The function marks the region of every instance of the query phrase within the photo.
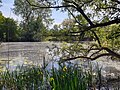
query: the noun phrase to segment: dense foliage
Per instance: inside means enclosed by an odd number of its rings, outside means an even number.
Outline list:
[[[13,9],[15,14],[21,16],[23,20],[22,20],[20,24],[20,28],[23,32],[21,34],[21,41],[43,41],[44,39],[43,33],[47,33],[46,32],[48,28],[48,24],[49,26],[52,22],[52,19],[50,18],[51,14],[51,10],[49,9],[38,9],[34,8],[31,6],[29,4],[26,0],[15,0],[14,3],[14,9]],[[36,0],[30,0],[30,3],[34,3],[36,4],[38,3],[34,1]]]
[[[50,70],[49,71],[38,66],[31,66],[19,67],[14,71],[7,70],[4,72],[0,73],[0,89],[11,90],[32,90],[30,89],[37,90],[78,90],[99,89],[99,90],[103,88],[106,89],[111,89],[109,88],[115,89],[119,89],[119,85],[117,86],[111,85],[113,86],[109,87],[110,84],[108,82],[109,79],[104,80],[101,74],[101,67],[97,66],[94,67],[96,67],[94,70],[93,66],[89,66],[88,65],[89,69],[86,68],[86,69],[77,65],[72,65],[67,66],[63,64],[59,64],[59,69],[53,68]]]
[[[17,29],[17,23],[18,22],[14,21],[14,19],[4,17],[1,12],[0,14],[0,41],[16,41],[17,39],[17,32],[18,34]]]
[[[40,4],[30,3],[30,0],[26,0],[29,4],[30,5],[34,7],[39,9],[44,8],[44,9],[53,8],[57,10],[59,10],[59,9],[64,12],[64,11],[67,12],[70,17],[74,18],[75,24],[76,25],[77,23],[78,29],[78,30],[72,32],[74,33],[78,33],[75,35],[79,35],[79,40],[81,40],[84,38],[88,37],[95,41],[95,43],[91,45],[90,43],[89,45],[91,48],[87,51],[96,51],[96,53],[93,53],[89,58],[88,54],[86,57],[84,56],[80,56],[76,57],[68,58],[68,60],[76,59],[77,58],[86,58],[92,60],[94,60],[100,57],[106,56],[110,56],[119,58],[120,60],[119,50],[120,49],[118,49],[114,51],[115,47],[119,47],[119,38],[120,34],[119,32],[120,14],[120,1],[118,0],[61,0],[46,0],[39,0],[35,1],[39,3]],[[65,35],[67,30],[67,35],[64,36],[69,36],[68,31],[74,28],[67,27],[63,27],[63,28],[65,32]],[[116,28],[117,26],[116,30],[112,29],[115,27],[111,25],[115,25]],[[43,1],[42,6],[41,5],[41,1]],[[72,38],[66,37],[70,40]],[[109,29],[107,34],[107,30],[104,29]],[[67,41],[69,40],[67,39],[66,39]],[[106,35],[109,34],[108,36]],[[70,26],[72,26],[71,24]]]
[[[57,55],[61,54],[61,62],[63,62],[75,59],[85,60],[89,62],[89,60],[95,60],[106,55],[109,59],[120,60],[120,56],[119,52],[120,48],[120,0],[15,0],[14,4],[14,8],[13,10],[15,14],[21,16],[22,20],[19,25],[14,19],[4,17],[0,12],[0,41],[6,42],[11,41],[48,41],[63,41],[70,42],[70,44],[66,43],[63,44],[62,49],[57,47]],[[73,90],[100,89],[101,87],[105,87],[109,90],[109,87],[106,87],[108,82],[102,82],[101,68],[96,67],[94,71],[92,67],[86,69],[81,67],[77,65],[73,66],[67,65],[66,67],[63,63],[59,65],[59,69],[53,68],[49,72],[41,67],[32,66],[20,67],[13,71],[8,70],[0,73],[0,89],[21,90],[32,90],[30,89],[37,90],[47,90],[51,89],[56,90]],[[54,25],[50,30],[48,27],[52,23],[51,14],[52,9],[60,10],[63,12],[68,12],[70,19],[65,19],[62,23],[58,25]],[[89,41],[87,42],[80,42],[82,41]]]
[[[84,41],[82,40],[94,41],[97,47],[96,49],[100,52],[101,50],[105,50],[107,52],[101,55],[102,56],[110,55],[119,58],[120,58],[120,55],[119,55],[117,50],[119,50],[119,39],[120,33],[119,29],[120,17],[120,8],[119,10],[120,1],[116,0],[83,0],[56,0],[27,0],[15,0],[14,4],[14,8],[13,10],[16,15],[20,15],[23,19],[20,24],[19,27],[16,27],[16,23],[15,21],[8,18],[6,19],[1,13],[1,31],[1,36],[0,37],[1,41],[43,41],[47,40],[58,41],[65,41],[69,42],[76,41]],[[50,18],[51,14],[51,8],[53,8],[57,10],[60,10],[64,12],[68,12],[70,19],[66,19],[59,25],[54,25],[54,26],[50,31],[48,27],[52,22],[52,19]],[[93,48],[89,50],[95,49],[96,48],[91,47]]]

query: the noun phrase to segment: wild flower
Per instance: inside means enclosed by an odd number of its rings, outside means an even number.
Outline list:
[[[64,73],[67,69],[67,68],[66,65],[63,69]]]
[[[52,77],[51,76],[50,81],[54,81],[54,78]]]

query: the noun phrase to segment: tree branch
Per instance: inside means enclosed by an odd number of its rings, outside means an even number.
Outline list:
[[[46,8],[59,8],[72,7],[76,9],[77,11],[81,13],[83,17],[87,20],[90,25],[88,28],[90,29],[93,28],[106,26],[117,23],[117,24],[120,23],[120,19],[117,18],[117,19],[109,21],[104,23],[96,24],[94,25],[93,23],[87,16],[84,12],[79,5],[72,1],[73,2],[65,0],[65,2],[71,3],[74,5],[70,5],[56,6],[50,6],[44,7],[46,6],[40,6],[32,4],[27,0],[26,0],[29,4],[30,5],[35,7],[35,9]],[[118,2],[120,1],[114,0]]]
[[[97,54],[101,52],[101,49],[91,54],[90,57],[95,56],[93,55]]]
[[[102,47],[100,48],[90,49],[93,50],[100,50],[96,53],[97,55],[100,51],[105,50],[107,51],[107,53],[103,53],[96,56],[92,58],[90,55],[90,57],[84,56],[79,56],[70,58],[62,59],[61,63],[62,62],[68,61],[80,58],[87,59],[92,61],[104,56],[113,56],[120,59],[120,54],[117,53],[113,51],[106,47]],[[95,54],[95,53],[94,52],[94,54]]]
[[[70,13],[77,23],[81,26],[82,25],[76,18],[72,12],[67,8],[68,12]]]
[[[90,20],[84,12],[79,5],[72,1],[69,1],[65,0],[65,2],[71,3],[76,7],[74,7],[77,11],[81,13],[82,15],[87,21],[90,25],[90,26],[94,26],[93,22]]]
[[[101,49],[105,50],[111,54],[111,55],[116,57],[120,59],[120,54],[117,53],[113,51],[106,47],[102,47]]]
[[[107,26],[112,24],[116,24],[120,23],[120,19],[118,18],[114,19],[116,20],[112,20],[104,23],[96,24],[92,26],[91,26],[87,28],[91,28],[89,29],[99,27]]]
[[[99,38],[96,33],[92,30],[91,31],[95,37],[99,45],[99,47],[101,47],[101,43]]]
[[[63,62],[73,60],[80,58],[85,59],[91,60],[92,61],[104,56],[111,56],[111,54],[109,53],[102,53],[104,54],[97,55],[97,56],[93,58],[84,56],[79,56],[71,58],[64,59],[63,58],[61,62]]]
[[[94,26],[94,24],[92,22],[87,16],[81,8],[80,6],[79,8],[79,5],[72,1],[71,2],[66,0],[65,1],[69,3],[73,3],[77,8],[76,8],[83,16],[88,22],[90,25],[90,26]],[[98,43],[101,48],[101,44],[99,38],[96,33],[92,30],[91,31],[95,37],[98,42]],[[71,15],[74,17],[74,15],[72,13]],[[79,21],[78,24],[80,24]],[[70,10],[69,12],[71,13]],[[76,19],[75,18],[75,20],[76,20]],[[84,31],[83,30],[83,32],[84,32]]]
[[[120,3],[120,1],[116,0],[112,0],[110,1],[117,2],[119,5]]]
[[[98,23],[92,26],[90,26],[86,27],[86,29],[82,31],[76,32],[71,32],[74,33],[79,33],[84,31],[88,31],[92,29],[92,28],[103,27],[108,26],[114,24],[119,24],[120,23],[120,19],[118,17],[117,19],[109,21],[104,23],[99,23],[98,25]]]
[[[119,11],[120,13],[120,8],[112,7],[113,6],[109,7],[104,7],[106,8],[102,7],[100,8],[102,9],[114,9]]]
[[[25,0],[29,3],[28,4],[35,7],[34,9],[47,8],[59,8],[72,7],[74,8],[83,15],[83,16],[88,22],[92,27],[94,24],[92,22],[87,16],[84,12],[79,5],[72,1],[69,1],[65,0],[65,2],[72,3],[74,5],[70,5],[56,6],[50,6],[44,7],[46,6],[40,6],[32,4],[27,0]]]
[[[77,12],[78,10],[87,21],[90,25],[90,26],[94,26],[94,24],[92,22],[87,16],[81,8],[81,7],[78,6],[76,9],[77,9]]]
[[[27,0],[25,1],[27,1],[29,5],[34,7],[34,9],[38,9],[49,8],[61,8],[70,7],[74,7],[75,9],[74,5],[68,5],[56,6],[37,6],[39,5],[32,4]]]
[[[89,26],[84,30],[82,31],[84,32],[90,30],[91,30],[94,35],[96,38],[102,50],[106,50],[108,53],[101,54],[96,56],[96,57],[93,58],[82,56],[75,57],[67,59],[65,60],[71,60],[79,58],[84,58],[92,60],[94,60],[103,56],[110,56],[108,55],[114,56],[118,58],[120,58],[120,55],[113,51],[105,47],[101,47],[101,45],[98,37],[94,31],[90,29],[94,28],[107,26],[112,24],[116,24],[120,23],[120,19],[118,18],[115,19],[107,22],[97,24],[93,24],[93,23],[88,17],[82,9],[78,4],[72,1],[68,1],[66,0],[64,1],[70,3],[70,5],[56,6],[39,6],[32,4],[27,0],[26,0],[30,5],[35,7],[35,9],[46,8],[59,8],[72,7],[76,9],[77,11],[81,13],[84,18],[85,18],[90,25],[91,26]],[[117,0],[113,0],[116,2],[119,4],[120,4],[120,2]]]

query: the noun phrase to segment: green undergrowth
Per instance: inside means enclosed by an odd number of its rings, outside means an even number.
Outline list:
[[[86,90],[94,88],[94,89],[99,88],[102,86],[101,73],[101,69],[98,65],[94,66],[96,67],[94,71],[92,64],[91,66],[90,64],[86,69],[81,67],[82,66],[76,65],[70,65],[66,66],[65,64],[59,64],[59,69],[53,68],[50,70],[49,71],[39,66],[19,66],[13,71],[8,70],[8,69],[5,71],[0,73],[0,90]]]

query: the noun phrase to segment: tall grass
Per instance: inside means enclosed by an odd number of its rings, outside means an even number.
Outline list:
[[[94,90],[98,89],[100,90],[103,84],[102,80],[101,69],[98,65],[94,69],[92,65],[90,65],[87,69],[80,67],[82,66],[76,65],[71,65],[59,64],[59,69],[54,68],[54,67],[49,71],[41,67],[37,66],[20,66],[16,68],[17,69],[13,71],[7,70],[4,72],[0,73],[0,90]]]
[[[43,86],[43,80],[44,82],[43,77],[43,70],[39,67],[34,66],[30,67],[29,66],[25,67],[20,67],[16,68],[16,70],[12,72],[8,70],[5,72],[1,73],[1,81],[2,85],[1,83],[1,88],[3,87],[10,90],[38,90],[39,88],[43,88],[40,86]]]

